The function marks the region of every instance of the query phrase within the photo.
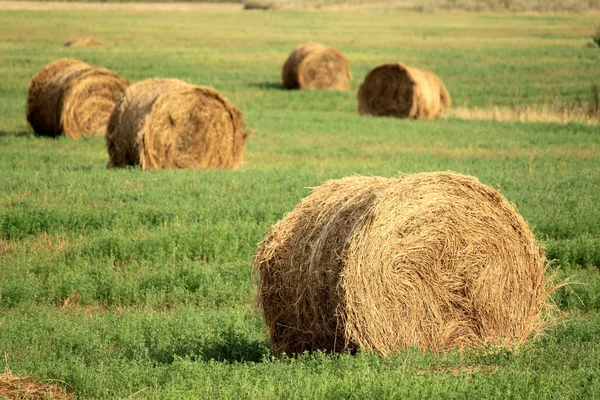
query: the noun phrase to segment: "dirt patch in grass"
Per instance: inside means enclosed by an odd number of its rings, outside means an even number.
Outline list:
[[[11,251],[14,246],[14,242],[12,242],[2,238],[0,238],[0,255],[5,256],[7,256]]]
[[[19,241],[0,238],[0,255],[7,256],[14,251],[20,252],[35,256],[39,256],[41,254],[56,255],[62,253],[63,251],[71,248],[73,244],[64,234],[52,235],[45,232],[35,236],[29,240]]]
[[[70,241],[65,234],[51,235],[45,232],[38,235],[30,242],[26,243],[26,251],[30,254],[38,254],[43,253],[52,255],[61,253],[65,250],[71,248],[74,244]]]

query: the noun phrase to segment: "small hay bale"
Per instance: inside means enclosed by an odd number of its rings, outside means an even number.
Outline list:
[[[200,167],[207,169],[235,169],[240,165],[248,134],[240,110],[212,88],[192,85],[176,79],[149,79],[135,84],[128,88],[110,118],[106,138],[109,157],[108,168],[138,165],[145,169]]]
[[[438,352],[457,347],[492,344],[506,346],[526,341],[533,334],[540,333],[552,320],[547,296],[552,289],[545,275],[547,264],[527,224],[511,204],[498,192],[472,177],[450,172],[418,173],[399,178],[355,177],[329,181],[318,187],[278,223],[258,247],[253,265],[258,281],[257,301],[263,312],[274,351],[293,354],[320,349],[330,351],[374,350],[383,355],[394,354],[413,346]]]
[[[71,59],[62,59],[47,65],[37,74],[32,79],[27,100],[27,120],[38,135],[56,137],[62,133],[74,139],[89,135],[104,136],[107,122],[115,105],[130,82],[115,73],[106,69],[93,67],[83,62]]]
[[[399,63],[389,63],[377,67],[370,71],[361,85],[358,94],[359,111],[362,115],[366,113],[378,116],[391,116],[402,118],[435,119],[439,117],[444,109],[449,108],[451,104],[451,98],[445,86],[439,77],[429,70],[404,66]]]
[[[86,38],[78,38],[70,40],[64,43],[65,48],[66,47],[93,47],[101,46],[105,45],[101,42],[93,38],[89,37]]]
[[[309,42],[295,48],[290,54],[283,67],[282,73],[283,83],[286,88],[291,89],[321,89],[348,90],[352,76],[349,69],[349,63],[342,53],[337,50],[318,43]]]

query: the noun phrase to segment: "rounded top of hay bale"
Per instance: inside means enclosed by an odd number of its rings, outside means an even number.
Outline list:
[[[548,316],[550,283],[545,278],[546,262],[528,225],[509,202],[496,190],[480,183],[476,178],[450,172],[414,174],[398,178],[354,177],[329,181],[318,187],[275,226],[260,245],[255,256],[254,268],[258,278],[258,300],[263,310],[274,351],[292,353],[322,349],[332,351],[363,349],[386,355],[405,350],[411,346],[440,351],[456,347],[491,344],[506,345],[522,342],[543,329],[550,321]]]
[[[366,113],[378,116],[391,116],[399,118],[410,118],[433,119],[439,117],[444,108],[450,107],[450,96],[445,86],[439,77],[431,71],[420,68],[409,67],[399,63],[389,63],[378,66],[370,71],[361,85],[358,94],[359,111],[362,115]]]
[[[342,53],[335,49],[318,43],[309,42],[298,46],[291,52],[283,67],[282,72],[283,83],[286,88],[293,89],[303,88],[312,89],[323,89],[344,90],[348,90],[352,77],[349,67],[349,63]]]
[[[237,168],[240,164],[248,132],[244,124],[241,111],[212,88],[192,85],[176,79],[163,79],[157,78],[136,83],[129,88],[115,109],[108,126],[107,135],[107,142],[110,158],[108,167],[122,167],[128,165],[139,165],[144,169],[200,167],[208,169],[217,168]]]
[[[101,42],[93,38],[89,37],[86,38],[78,38],[69,40],[64,43],[65,48],[66,47],[87,47],[101,46],[105,45]]]

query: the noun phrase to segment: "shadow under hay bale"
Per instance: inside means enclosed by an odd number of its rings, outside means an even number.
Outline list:
[[[359,111],[362,115],[366,113],[378,116],[391,116],[401,118],[435,119],[440,116],[443,110],[451,106],[451,98],[445,86],[439,77],[429,70],[404,66],[398,63],[389,63],[377,67],[370,71],[361,85],[358,94]]]
[[[262,309],[274,351],[293,354],[320,349],[330,351],[374,350],[383,355],[394,354],[414,345],[434,351],[442,351],[456,347],[492,344],[506,346],[522,342],[539,333],[553,321],[548,295],[552,288],[545,276],[546,260],[527,224],[510,203],[496,190],[480,183],[476,178],[450,172],[414,174],[399,178],[355,177],[329,181],[318,187],[278,223],[258,247],[253,266],[258,280],[258,303]]]
[[[207,169],[235,169],[240,165],[248,134],[240,110],[214,90],[206,87],[192,85],[176,79],[149,79],[135,84],[129,87],[111,115],[106,137],[109,156],[108,168],[138,165],[145,169],[200,167]]]
[[[64,43],[65,48],[66,47],[94,47],[101,46],[105,45],[101,42],[93,38],[79,38],[70,40]]]
[[[317,43],[310,42],[296,47],[290,54],[283,67],[282,76],[284,86],[289,89],[323,89],[348,90],[352,77],[349,68],[349,63],[342,53],[330,47]]]
[[[104,136],[107,122],[113,109],[129,82],[115,73],[106,69],[93,67],[83,62],[71,59],[61,59],[45,66],[41,71],[32,78],[27,100],[27,119],[37,135],[55,137],[63,133],[67,136],[76,139],[86,135]]]

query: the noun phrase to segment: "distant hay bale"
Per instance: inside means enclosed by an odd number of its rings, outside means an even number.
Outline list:
[[[248,134],[240,110],[213,89],[206,87],[192,85],[176,79],[149,79],[135,84],[128,88],[112,115],[108,126],[106,139],[109,156],[108,168],[138,165],[145,169],[200,167],[207,169],[235,169],[240,165]]]
[[[93,38],[89,37],[86,38],[78,38],[70,40],[64,43],[65,48],[66,47],[91,47],[101,46],[105,45],[101,42]]]
[[[445,86],[439,77],[429,70],[404,66],[399,63],[389,63],[377,67],[370,71],[361,85],[358,93],[359,111],[362,114],[368,113],[377,116],[391,116],[402,118],[435,119],[439,117],[444,109],[449,108],[451,104],[451,98]]]
[[[349,67],[349,63],[342,53],[337,50],[318,43],[309,42],[295,48],[291,53],[283,66],[282,75],[284,86],[289,89],[323,89],[348,90],[352,78]]]
[[[258,303],[262,309],[274,351],[293,354],[320,349],[330,351],[374,350],[383,355],[395,354],[412,346],[441,352],[456,347],[492,344],[504,346],[524,342],[533,334],[539,333],[552,321],[548,299],[550,284],[544,275],[547,267],[545,258],[527,224],[511,204],[498,192],[472,177],[450,172],[418,173],[399,178],[355,177],[329,181],[318,187],[277,224],[259,246],[254,259],[254,270],[258,280]]]
[[[103,136],[108,119],[113,109],[129,82],[115,73],[106,69],[93,67],[83,62],[71,59],[62,59],[47,65],[32,78],[27,100],[27,120],[38,135],[55,137],[63,133],[67,136],[76,139],[82,136],[90,135]]]

